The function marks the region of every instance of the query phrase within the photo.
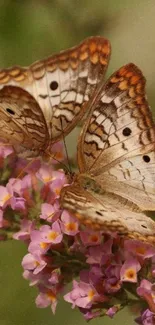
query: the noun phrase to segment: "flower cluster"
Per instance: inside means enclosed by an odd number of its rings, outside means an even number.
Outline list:
[[[13,159],[11,148],[0,146],[1,179],[0,194],[0,214],[1,240],[12,238],[25,242],[28,248],[28,252],[22,260],[24,278],[28,280],[31,286],[37,286],[39,292],[36,301],[37,307],[44,308],[50,305],[54,314],[59,297],[63,294],[65,300],[72,305],[72,308],[78,307],[86,320],[105,315],[112,317],[120,310],[126,306],[130,308],[139,311],[144,308],[140,316],[134,320],[139,324],[155,324],[155,287],[154,283],[155,271],[155,248],[148,244],[133,240],[122,239],[116,234],[108,235],[101,232],[95,232],[84,227],[66,210],[62,210],[59,203],[60,191],[67,181],[64,171],[37,161],[32,163],[26,170],[25,175],[20,178],[16,177],[23,168],[25,162]],[[72,290],[67,292],[67,284],[72,281]]]

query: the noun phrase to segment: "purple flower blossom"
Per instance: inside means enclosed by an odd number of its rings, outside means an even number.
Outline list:
[[[101,244],[102,240],[102,234],[100,232],[88,231],[81,231],[80,233],[80,237],[82,241],[85,246],[95,246]]]
[[[64,210],[61,216],[61,226],[63,233],[64,233],[71,236],[75,236],[79,231],[78,229],[79,225],[78,221],[75,218],[71,217],[69,213],[65,210]]]
[[[115,306],[114,306],[112,307],[111,307],[107,310],[106,315],[110,317],[111,318],[113,318],[116,313],[118,310],[119,309]]]
[[[29,220],[25,219],[24,218],[21,222],[21,226],[20,231],[19,231],[13,235],[13,237],[14,239],[23,241],[28,243],[28,242],[30,238],[30,233],[34,230],[35,224],[35,223]]]
[[[73,283],[73,290],[64,296],[64,299],[68,302],[72,303],[72,307],[74,308],[76,306],[83,308],[91,308],[91,307],[94,302],[105,301],[106,301],[106,299],[105,297],[98,294],[94,286],[88,283],[82,282],[81,280],[78,284],[78,282],[74,280]]]
[[[49,306],[50,304],[51,306],[52,312],[55,313],[57,304],[57,300],[55,292],[51,289],[46,288],[46,290],[44,287],[40,287],[40,292],[36,299],[36,301],[35,301],[38,308],[45,308]]]
[[[37,274],[43,270],[47,264],[40,255],[36,255],[38,254],[33,255],[30,253],[28,253],[28,254],[24,256],[22,263],[23,268],[26,270],[32,270],[34,274]]]
[[[155,248],[148,244],[135,240],[125,240],[116,233],[104,233],[91,230],[86,227],[82,226],[78,220],[66,210],[62,210],[59,201],[60,194],[62,187],[68,183],[65,174],[62,170],[56,170],[57,167],[55,163],[58,158],[62,158],[62,150],[57,154],[55,149],[61,147],[60,143],[54,145],[54,156],[56,160],[53,159],[54,165],[48,165],[38,160],[28,166],[25,160],[19,159],[15,169],[12,174],[13,177],[0,187],[0,222],[1,240],[5,239],[14,233],[13,238],[24,241],[28,248],[28,253],[23,257],[22,265],[24,270],[23,277],[28,280],[31,286],[36,286],[39,292],[36,301],[37,307],[44,308],[50,305],[54,314],[60,295],[64,294],[64,288],[67,283],[73,282],[73,288],[64,295],[64,299],[74,307],[77,307],[86,320],[106,315],[112,318],[121,309],[126,305],[131,304],[134,308],[134,299],[130,299],[130,293],[135,294],[136,302],[138,294],[139,301],[147,304],[149,309],[145,310],[136,321],[140,324],[154,324],[155,310],[155,295],[154,286],[155,264]],[[0,148],[0,166],[3,166],[4,156],[9,155],[9,150],[4,148],[3,153]],[[23,167],[25,175],[20,178],[15,178],[15,175],[22,171]],[[74,280],[79,275],[79,281]]]
[[[41,213],[40,218],[48,221],[49,222],[57,221],[56,220],[58,216],[59,218],[60,214],[60,208],[58,203],[57,201],[52,205],[47,203],[43,203],[41,206]]]
[[[9,143],[5,143],[1,138],[0,140],[0,157],[5,158],[14,152],[13,148],[9,145],[7,144]]]
[[[139,257],[143,259],[150,258],[155,255],[155,247],[149,244],[135,240],[126,240],[124,243],[124,248],[126,252],[126,257],[132,256]]]
[[[129,258],[129,259],[125,261],[122,267],[121,266],[120,275],[121,281],[133,282],[137,282],[137,273],[141,268],[141,266],[139,262],[134,258]]]
[[[139,317],[135,320],[138,324],[143,325],[155,325],[155,313],[152,312],[148,309],[147,309],[143,312],[142,312],[140,317]]]

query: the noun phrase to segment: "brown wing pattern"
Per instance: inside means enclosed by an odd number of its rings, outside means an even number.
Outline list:
[[[95,99],[89,115],[89,118],[85,124],[78,145],[78,160],[81,173],[90,170],[93,175],[99,175],[118,163],[130,157],[136,156],[138,154],[142,154],[154,149],[155,143],[155,129],[151,113],[145,95],[145,80],[140,70],[133,64],[128,64],[116,72],[100,90]]]
[[[54,142],[62,136],[62,133],[67,134],[73,128],[84,113],[86,109],[86,104],[98,84],[104,75],[107,67],[110,55],[110,42],[102,37],[91,37],[82,42],[81,44],[66,51],[63,51],[44,60],[38,61],[27,68],[18,67],[18,66],[8,69],[4,69],[0,71],[0,88],[7,84],[18,86],[28,91],[35,99],[42,110],[46,120],[52,142]]]
[[[155,129],[151,113],[145,95],[145,80],[140,70],[134,64],[129,64],[116,71],[104,86],[102,84],[90,102],[90,108],[88,120],[85,123],[78,144],[78,160],[80,172],[75,178],[73,185],[64,188],[61,195],[62,205],[73,212],[79,218],[81,222],[94,229],[106,231],[116,231],[121,235],[137,239],[155,244],[155,222],[145,214],[144,210],[155,210]]]
[[[30,157],[37,156],[46,151],[49,144],[49,135],[44,116],[38,104],[34,98],[26,91],[18,87],[12,86],[4,86],[0,93],[0,137],[5,139],[11,144],[12,144],[19,155],[25,157]]]

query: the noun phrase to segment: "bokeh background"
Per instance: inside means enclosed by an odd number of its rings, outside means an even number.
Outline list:
[[[93,35],[101,35],[109,39],[112,45],[112,53],[111,60],[107,75],[111,74],[115,70],[126,63],[133,62],[141,68],[147,80],[147,93],[150,104],[155,113],[155,45],[155,0],[34,0],[0,0],[0,67],[2,68],[14,65],[29,65],[34,61],[77,44],[86,37]],[[56,315],[53,316],[50,309],[41,310],[36,308],[34,301],[37,293],[35,289],[29,287],[27,282],[22,277],[21,261],[27,249],[19,243],[11,240],[11,242],[0,243],[0,290],[1,294],[0,305],[0,325],[57,325],[61,324],[66,325],[82,325],[86,324],[79,312],[71,309],[69,305],[61,300],[58,306]],[[130,325],[134,324],[134,316],[127,309],[118,314],[113,320],[106,318],[92,321],[91,325],[98,325],[103,324],[108,325],[112,324],[119,325]],[[72,147],[75,143],[74,134],[69,136],[68,145],[68,150],[72,151]]]

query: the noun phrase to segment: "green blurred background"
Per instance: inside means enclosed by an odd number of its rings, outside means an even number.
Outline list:
[[[154,88],[155,84],[154,77],[155,71],[155,0],[149,0],[53,0],[49,1],[45,0],[21,0],[17,1],[5,0],[0,0],[0,64],[1,68],[7,67],[13,65],[29,65],[34,61],[77,44],[86,37],[93,35],[100,35],[104,36],[110,40],[112,44],[112,55],[108,75],[121,66],[126,63],[133,62],[139,66],[142,70],[147,79],[147,93],[150,104],[154,110],[155,98]],[[36,294],[36,290],[29,287],[27,282],[22,278],[21,260],[26,252],[26,248],[18,242],[1,243],[0,256],[0,290],[1,294],[0,305],[0,325],[47,325],[52,324],[81,325],[86,324],[79,312],[71,309],[67,304],[62,301],[58,306],[56,315],[54,317],[49,308],[44,310],[36,309],[34,301]],[[107,318],[91,321],[92,325],[107,324],[105,325],[116,324],[130,325],[134,324],[134,316],[131,315],[127,309],[117,315],[113,321]],[[72,149],[73,135],[70,135],[68,143],[69,149]]]

